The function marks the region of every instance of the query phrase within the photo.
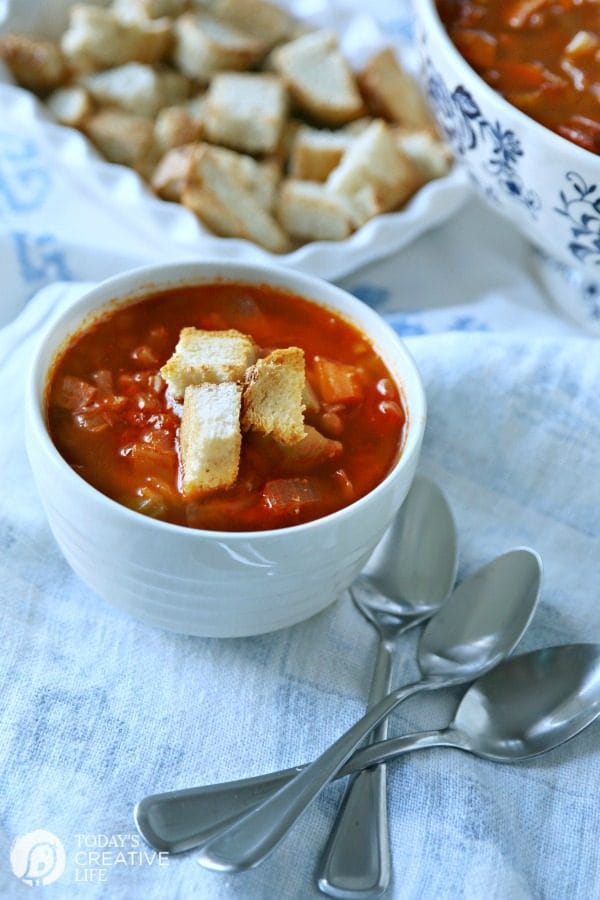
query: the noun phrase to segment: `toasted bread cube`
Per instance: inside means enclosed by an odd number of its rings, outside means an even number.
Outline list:
[[[205,125],[207,137],[213,142],[251,153],[269,153],[275,151],[279,143],[287,109],[287,94],[282,80],[277,75],[249,73],[219,73],[213,78],[207,93]]]
[[[282,8],[266,0],[215,0],[211,5],[212,14],[247,33],[259,38],[265,42],[269,48],[282,41],[293,37],[296,24],[295,20]]]
[[[204,177],[203,173],[204,169],[203,158],[207,157],[214,162],[225,175],[238,183],[244,190],[249,192],[262,208],[269,211],[274,208],[278,185],[281,180],[281,167],[273,160],[266,160],[262,162],[258,162],[251,156],[221,147],[212,147],[207,144],[200,144],[196,152],[195,159],[196,164],[192,168],[190,176],[190,184],[194,186],[202,185]]]
[[[430,127],[432,123],[432,118],[423,95],[414,79],[402,68],[392,48],[385,48],[377,53],[371,58],[358,76],[359,83],[369,106],[373,114],[414,129]]]
[[[266,435],[270,435],[282,444],[295,444],[305,437],[303,396],[305,381],[304,351],[296,346],[285,349],[274,351],[251,367],[247,373],[243,399],[242,425],[245,430],[253,430]]]
[[[38,39],[19,34],[0,35],[0,58],[6,65],[19,85],[38,93],[45,93],[59,86],[65,81],[67,74],[67,67],[62,52],[57,44],[49,40]]]
[[[369,128],[356,138],[338,166],[329,176],[326,183],[327,190],[353,205],[358,197],[368,197],[368,204],[372,204],[373,215],[397,208],[408,199],[422,182],[422,177],[414,164],[399,150],[391,130],[382,120],[375,120]],[[357,225],[365,220],[362,212],[357,219]]]
[[[191,144],[200,139],[202,132],[202,121],[193,115],[187,106],[179,105],[174,105],[162,108],[156,119],[154,127],[156,142],[161,152],[165,153],[174,148]]]
[[[308,33],[276,49],[273,54],[274,65],[283,77],[293,98],[302,111],[324,124],[338,125],[348,122],[364,113],[364,105],[352,73],[338,47],[337,36],[332,32],[323,30]]]
[[[195,186],[201,186],[203,181],[203,160],[205,156],[212,160],[226,176],[232,179],[252,195],[258,204],[264,209],[269,211],[273,209],[275,202],[277,189],[281,176],[281,170],[278,164],[273,160],[257,161],[253,157],[224,148],[200,143],[195,158],[197,164],[192,167],[190,175],[190,185]]]
[[[452,156],[450,149],[431,130],[408,131],[401,129],[396,132],[397,144],[402,153],[414,162],[426,181],[441,177],[448,173],[451,166]]]
[[[241,384],[227,383],[190,385],[185,391],[180,432],[180,450],[182,469],[182,488],[184,495],[188,496],[229,487],[235,483],[238,474],[241,446],[240,414],[242,390]]]
[[[223,236],[245,238],[261,245],[272,252],[283,252],[290,248],[287,237],[272,215],[259,201],[255,192],[251,187],[246,187],[238,170],[240,166],[236,163],[235,167],[223,158],[224,150],[206,145],[198,145],[189,181],[182,198],[184,204],[193,210],[212,231]]]
[[[135,167],[143,167],[145,163],[154,164],[155,158],[154,130],[152,121],[144,116],[139,116],[117,110],[103,110],[89,118],[85,123],[85,132],[107,159],[112,162]]]
[[[162,158],[153,173],[150,180],[153,190],[164,199],[176,202],[180,201],[186,186],[195,148],[193,142],[170,149]]]
[[[278,217],[286,232],[297,239],[306,241],[319,240],[343,240],[353,232],[352,212],[343,199],[327,191],[322,184],[315,182],[287,179],[282,184],[279,197]]]
[[[338,165],[353,139],[352,135],[344,131],[334,131],[314,129],[307,126],[301,126],[297,130],[292,143],[290,161],[290,173],[292,177],[308,181],[324,182],[333,169]]]
[[[187,5],[187,0],[113,0],[112,9],[120,18],[146,18],[153,19],[170,16],[176,16],[183,12]]]
[[[175,21],[175,37],[176,43],[174,59],[177,66],[184,74],[206,84],[216,72],[227,70],[243,70],[252,66],[265,54],[267,46],[263,40],[243,32],[233,26],[202,13],[185,13]]]
[[[74,86],[56,89],[47,99],[46,104],[58,122],[65,125],[77,128],[81,128],[93,111],[93,105],[88,93],[83,87]]]
[[[135,113],[139,115],[154,116],[168,103],[183,100],[188,96],[189,83],[180,73],[165,71],[160,72],[148,65],[136,62],[132,62],[101,72],[81,77],[81,82],[98,103],[114,105],[126,111]]]
[[[252,338],[233,329],[222,331],[210,331],[189,327],[182,329],[174,353],[160,371],[163,378],[167,383],[171,397],[178,399],[182,397],[186,388],[190,385],[206,383],[235,382],[243,379],[246,371],[257,359],[257,349]]]
[[[83,71],[120,65],[132,61],[154,63],[162,59],[171,46],[171,21],[165,18],[153,20],[133,19],[123,19],[110,10],[76,3],[71,9],[69,27],[63,35],[61,45],[64,54],[75,67]]]

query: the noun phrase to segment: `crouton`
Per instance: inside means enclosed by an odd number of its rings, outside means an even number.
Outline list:
[[[186,186],[195,148],[193,142],[170,149],[162,158],[152,174],[150,181],[153,190],[164,199],[175,202],[180,201]]]
[[[282,444],[293,444],[305,438],[303,394],[305,382],[304,351],[296,346],[280,350],[276,350],[257,362],[247,373],[243,397],[242,426],[245,430],[253,430],[266,435],[270,435]]]
[[[294,100],[303,112],[321,122],[333,125],[343,124],[364,114],[363,102],[350,69],[338,48],[337,36],[332,32],[323,30],[309,33],[276,49],[273,54],[273,63],[284,79]]]
[[[288,234],[300,240],[341,240],[349,236],[353,231],[352,212],[342,198],[328,192],[321,183],[292,179],[287,179],[282,183],[278,205],[278,217],[283,227]]]
[[[269,211],[273,209],[275,203],[277,186],[281,178],[281,170],[277,162],[270,160],[259,162],[252,157],[224,148],[200,143],[195,159],[195,163],[190,172],[190,185],[195,186],[201,186],[203,181],[203,160],[205,156],[213,161],[225,175],[235,181],[253,196],[257,203],[264,209]]]
[[[77,86],[56,89],[47,99],[46,103],[56,120],[62,124],[77,128],[82,128],[86,120],[93,112],[93,105],[88,93],[84,88]]]
[[[189,385],[185,391],[182,417],[179,437],[182,472],[181,484],[183,493],[187,496],[230,487],[236,480],[238,474],[241,446],[240,413],[242,389],[237,383]]]
[[[279,143],[287,109],[287,97],[285,87],[281,79],[275,75],[248,73],[220,73],[213,78],[207,93],[205,123],[208,140],[250,153],[267,153],[275,151]]]
[[[119,18],[113,11],[94,6],[76,4],[71,8],[69,26],[61,41],[62,51],[75,68],[85,71],[124,64],[133,61],[151,63],[159,62],[171,47],[171,22],[166,18],[152,20]]]
[[[59,46],[52,41],[34,38],[20,34],[0,35],[0,58],[6,65],[19,85],[35,92],[45,93],[59,86],[65,81],[67,74],[67,67],[62,53]]]
[[[266,43],[269,48],[280,42],[293,36],[295,23],[291,16],[280,7],[265,0],[216,0],[211,5],[211,10],[214,15],[247,33],[259,38]]]
[[[189,90],[189,82],[179,73],[172,71],[158,71],[149,65],[132,62],[101,72],[81,77],[81,82],[98,103],[114,105],[124,110],[140,115],[155,116],[165,105],[183,100],[187,97]]]
[[[187,5],[187,0],[113,0],[112,9],[120,18],[145,18],[154,19],[169,16],[176,16],[183,12]]]
[[[161,375],[166,382],[171,398],[180,399],[188,386],[206,383],[233,382],[242,380],[246,371],[257,359],[257,349],[252,338],[233,329],[222,331],[207,331],[190,327],[181,330],[179,339],[174,353],[160,371]]]
[[[397,145],[403,154],[413,161],[423,176],[423,180],[427,181],[444,176],[450,169],[452,158],[451,152],[447,146],[429,130],[408,131],[403,129],[398,129],[395,133]]]
[[[237,172],[223,159],[224,150],[201,144],[197,148],[189,181],[182,198],[184,204],[194,211],[212,231],[223,236],[244,238],[256,242],[272,252],[283,252],[289,249],[289,240],[274,218],[258,199],[252,189],[245,187]]]
[[[185,13],[176,20],[174,61],[180,71],[202,83],[207,83],[216,72],[226,70],[244,70],[257,63],[267,50],[265,42],[234,27],[203,13]]]
[[[359,206],[364,207],[364,198],[367,198],[368,219],[376,214],[397,208],[409,198],[422,181],[420,174],[412,162],[398,148],[391,130],[382,120],[376,120],[353,142],[340,163],[329,176],[326,183],[327,190],[341,197],[354,206],[359,197]],[[357,214],[356,225],[366,221],[364,211]]]
[[[155,155],[154,134],[153,122],[148,118],[116,110],[102,110],[88,119],[84,124],[85,132],[97,147],[109,161],[138,168],[146,163],[153,163]]]
[[[358,75],[358,81],[369,106],[373,114],[414,129],[431,127],[432,120],[424,98],[416,82],[400,65],[392,48],[385,48],[374,55]]]
[[[187,106],[179,105],[175,105],[162,108],[156,119],[154,128],[156,142],[161,152],[165,153],[174,148],[190,144],[200,139],[203,129],[202,120],[195,116]]]
[[[353,139],[352,135],[342,131],[319,130],[302,125],[297,131],[294,137],[291,149],[290,162],[290,173],[292,177],[308,181],[324,182],[333,169],[338,165]]]

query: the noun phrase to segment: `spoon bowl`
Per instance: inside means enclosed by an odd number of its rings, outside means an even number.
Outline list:
[[[458,679],[458,683],[474,680],[496,665],[513,651],[529,624],[534,613],[540,588],[541,562],[539,555],[527,548],[517,548],[496,558],[458,586],[449,600],[431,620],[423,632],[418,648],[418,662],[422,673],[430,677]],[[485,598],[486,602],[474,602],[478,597]]]
[[[380,631],[382,626],[398,622],[403,630],[432,616],[438,611],[452,590],[456,577],[458,552],[455,523],[448,503],[440,488],[432,481],[422,476],[416,476],[399,513],[371,556],[363,573],[350,589],[355,604],[367,619]]]
[[[522,760],[548,751],[572,738],[600,715],[600,644],[586,643],[552,647],[531,652],[508,660],[472,685],[461,701],[449,730],[461,734],[465,749],[485,758],[501,761]]]

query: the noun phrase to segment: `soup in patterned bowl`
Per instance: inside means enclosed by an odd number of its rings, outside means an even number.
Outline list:
[[[584,327],[600,335],[600,9],[594,0],[441,0],[424,0],[416,5],[425,85],[439,125],[483,196],[534,243],[540,273],[556,302]]]

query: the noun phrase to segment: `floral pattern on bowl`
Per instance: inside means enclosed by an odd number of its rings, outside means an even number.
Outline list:
[[[490,150],[485,167],[492,180],[487,184],[478,182],[480,188],[490,200],[498,205],[502,204],[501,196],[505,195],[524,204],[534,217],[542,206],[539,196],[535,191],[526,188],[518,170],[519,162],[524,153],[521,143],[512,129],[504,128],[499,121],[492,122],[487,119],[470,93],[463,85],[459,85],[451,92],[427,59],[426,68],[427,72],[426,91],[431,104],[442,127],[446,138],[459,156],[463,157],[480,144],[486,144]]]

